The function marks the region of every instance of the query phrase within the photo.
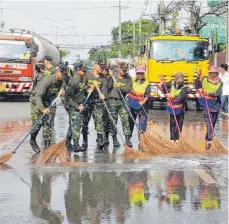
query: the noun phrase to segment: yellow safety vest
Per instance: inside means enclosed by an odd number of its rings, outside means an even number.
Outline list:
[[[146,79],[144,83],[140,83],[136,81],[133,82],[133,87],[130,93],[129,92],[129,97],[135,100],[141,101],[145,99],[144,98],[145,92],[149,84],[149,83]]]
[[[203,89],[208,93],[216,93],[220,87],[221,87],[222,83],[221,81],[216,84],[212,84],[212,83],[208,81],[207,77],[205,77],[202,82],[203,84]]]

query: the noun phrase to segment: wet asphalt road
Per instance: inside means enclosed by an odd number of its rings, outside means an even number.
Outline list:
[[[91,122],[89,148],[87,154],[71,155],[74,160],[87,162],[88,166],[80,167],[38,167],[30,164],[33,153],[27,140],[21,147],[16,155],[5,165],[0,165],[0,224],[38,224],[49,223],[53,224],[66,223],[78,224],[82,223],[103,224],[131,224],[171,223],[184,224],[228,224],[228,160],[226,156],[203,157],[199,156],[185,157],[158,157],[141,160],[130,160],[117,156],[123,149],[114,149],[110,146],[108,153],[94,155],[96,140],[93,122]],[[29,103],[23,102],[11,102],[0,101],[0,154],[7,152],[15,146],[30,127],[29,114]],[[189,138],[189,142],[201,148],[203,142],[196,139],[203,139],[204,125],[201,112],[190,111],[186,114],[183,135]],[[61,140],[66,133],[68,122],[67,116],[63,108],[59,106],[55,122],[53,142]],[[168,137],[168,115],[162,110],[155,110],[149,115],[153,116],[164,135]],[[228,121],[224,120],[217,123],[216,131],[218,139],[228,148]],[[135,149],[139,145],[136,132],[133,140]],[[42,147],[41,134],[38,140]]]

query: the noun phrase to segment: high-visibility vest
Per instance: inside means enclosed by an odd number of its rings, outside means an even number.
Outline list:
[[[128,100],[127,102],[130,107],[134,109],[139,109],[141,108],[141,104],[140,106],[139,101],[143,101],[145,97],[145,93],[147,88],[149,84],[150,83],[146,80],[145,79],[144,83],[140,83],[135,80],[133,83],[133,87],[131,91],[128,95]]]
[[[135,206],[146,204],[147,201],[145,197],[144,187],[144,183],[132,183],[128,184],[128,192],[129,200],[131,205],[137,205]]]
[[[180,95],[182,90],[182,89],[188,87],[185,85],[183,85],[183,87],[179,89],[176,89],[174,85],[173,84],[170,92],[171,97],[174,97],[171,99],[171,103],[168,99],[167,103],[167,107],[166,110],[169,114],[173,114],[173,112],[172,108],[173,108],[176,115],[180,114],[182,111],[184,104],[182,100],[180,100],[172,99]]]
[[[220,205],[218,199],[211,194],[213,193],[209,191],[211,190],[206,189],[202,191],[201,190],[199,197],[200,195],[200,205],[202,209],[219,209],[220,207]]]
[[[208,81],[207,77],[204,77],[202,81],[202,86],[203,90],[207,93],[213,93],[213,94],[217,92],[220,87],[221,87],[222,83],[221,81],[216,84],[214,84]],[[199,102],[202,107],[205,107],[206,105],[204,97],[206,98],[208,106],[211,107],[212,107],[216,104],[217,98],[215,97],[205,96],[200,92],[199,92],[201,96],[199,99]]]

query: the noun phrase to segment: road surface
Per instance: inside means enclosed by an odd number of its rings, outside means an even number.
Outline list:
[[[89,164],[83,167],[43,167],[30,165],[34,154],[27,140],[8,163],[0,166],[0,202],[1,206],[0,213],[0,224],[38,224],[49,223],[54,224],[65,223],[78,224],[82,223],[127,224],[177,223],[182,224],[228,224],[228,171],[227,167],[228,161],[227,156],[204,157],[200,156],[184,157],[158,157],[141,160],[131,160],[117,156],[124,148],[114,149],[110,146],[109,153],[94,154],[96,136],[93,123],[91,121],[89,148],[86,154],[76,154],[71,157],[76,161],[83,161]],[[11,151],[30,127],[29,113],[29,102],[10,102],[5,100],[0,103],[0,154]],[[185,117],[184,136],[188,136],[190,141],[197,145],[203,139],[204,125],[202,112],[189,111]],[[53,142],[57,142],[63,138],[67,130],[68,118],[64,108],[60,106],[57,111],[54,130]],[[150,116],[154,118],[161,131],[168,137],[168,115],[162,110],[155,110],[150,112]],[[217,124],[216,130],[218,139],[227,147],[228,123],[225,119]],[[135,149],[139,145],[136,132],[133,140]],[[42,147],[42,139],[40,134],[38,141]]]

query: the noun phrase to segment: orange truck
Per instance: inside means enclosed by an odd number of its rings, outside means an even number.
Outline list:
[[[7,33],[0,33],[0,96],[13,95],[29,96],[31,91],[33,87],[33,79],[35,71],[35,66],[39,61],[43,60],[46,55],[52,56],[54,65],[58,65],[60,61],[60,57],[59,50],[48,40],[31,31],[19,29],[12,29]]]

